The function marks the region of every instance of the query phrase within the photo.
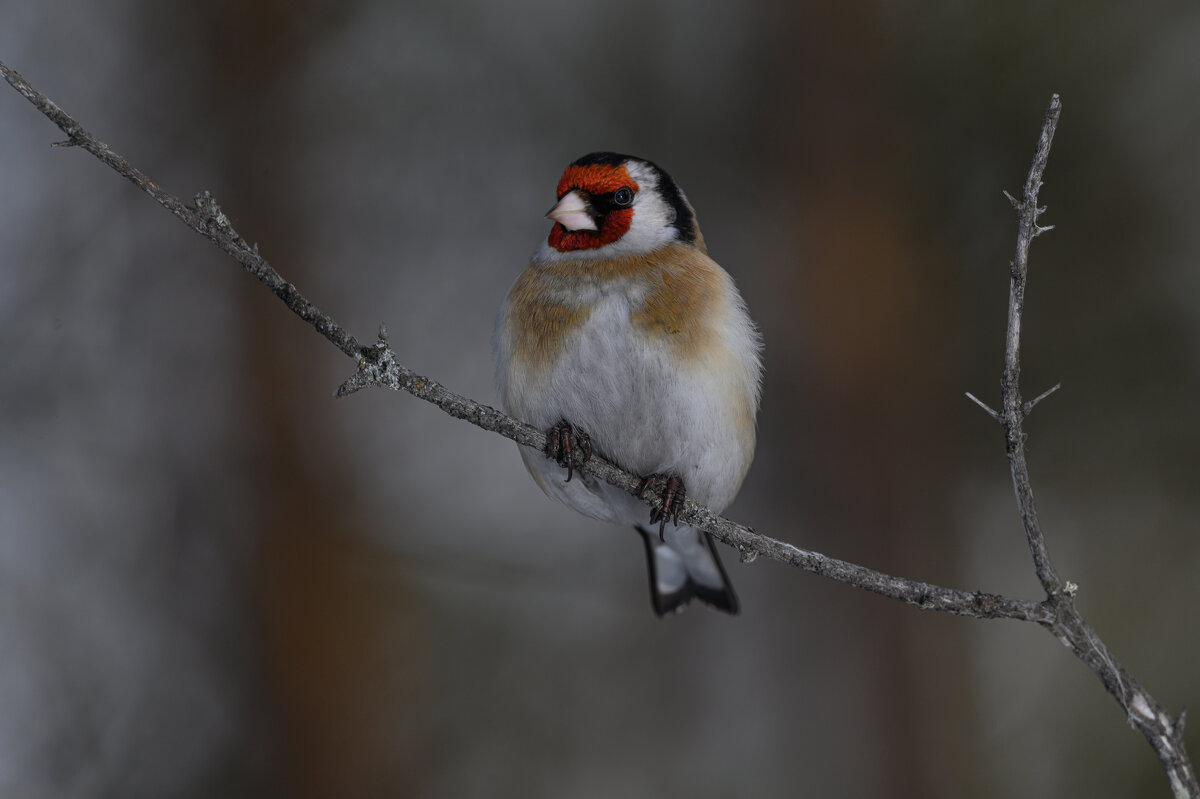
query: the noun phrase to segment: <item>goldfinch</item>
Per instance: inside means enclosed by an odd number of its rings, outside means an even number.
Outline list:
[[[634,525],[643,539],[649,567],[652,604],[658,616],[683,608],[692,596],[733,615],[740,606],[708,533],[674,523],[686,495],[719,513],[734,499],[753,458],[762,369],[760,336],[731,277],[709,257],[692,207],[674,180],[653,162],[626,155],[596,151],[569,164],[557,185],[557,202],[546,215],[554,225],[512,287],[500,311],[493,340],[500,397],[507,412],[550,433],[547,456],[522,446],[523,463],[544,492],[583,514],[614,523]],[[644,527],[648,507],[621,490],[573,470],[574,459],[586,459],[594,452],[644,478],[642,489],[662,491],[664,506]]]

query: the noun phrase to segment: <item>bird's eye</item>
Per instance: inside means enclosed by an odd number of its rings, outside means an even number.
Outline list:
[[[633,198],[633,191],[628,187],[620,187],[613,195],[612,201],[615,206],[622,207],[626,207],[632,204]]]

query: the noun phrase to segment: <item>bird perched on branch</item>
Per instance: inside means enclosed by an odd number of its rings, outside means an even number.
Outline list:
[[[548,457],[521,447],[524,464],[543,491],[589,517],[636,526],[646,546],[653,606],[658,615],[682,608],[693,596],[728,613],[738,613],[738,601],[708,533],[675,522],[686,495],[719,513],[733,500],[753,457],[761,375],[761,339],[730,276],[709,257],[693,209],[673,179],[653,162],[630,156],[598,151],[569,164],[557,186],[557,202],[546,216],[555,224],[511,289],[499,315],[494,341],[500,395],[508,413],[549,431]],[[644,479],[641,492],[661,491],[662,507],[650,514],[651,528],[641,525],[649,510],[644,503],[615,487],[574,470],[594,452]]]

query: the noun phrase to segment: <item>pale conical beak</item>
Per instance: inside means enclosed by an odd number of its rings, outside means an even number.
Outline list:
[[[569,231],[589,230],[594,232],[598,229],[589,211],[590,207],[587,201],[576,191],[572,190],[564,195],[547,213],[546,217],[562,225]]]

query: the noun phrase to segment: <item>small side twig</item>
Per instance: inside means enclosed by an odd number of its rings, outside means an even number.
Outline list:
[[[1036,405],[1056,392],[1061,388],[1061,382],[1059,382],[1036,397],[1032,400],[1024,403],[1022,407],[1022,414],[1027,417]]]
[[[970,392],[965,392],[966,397],[973,401],[977,405],[995,421],[999,422],[1000,418],[999,413]]]

